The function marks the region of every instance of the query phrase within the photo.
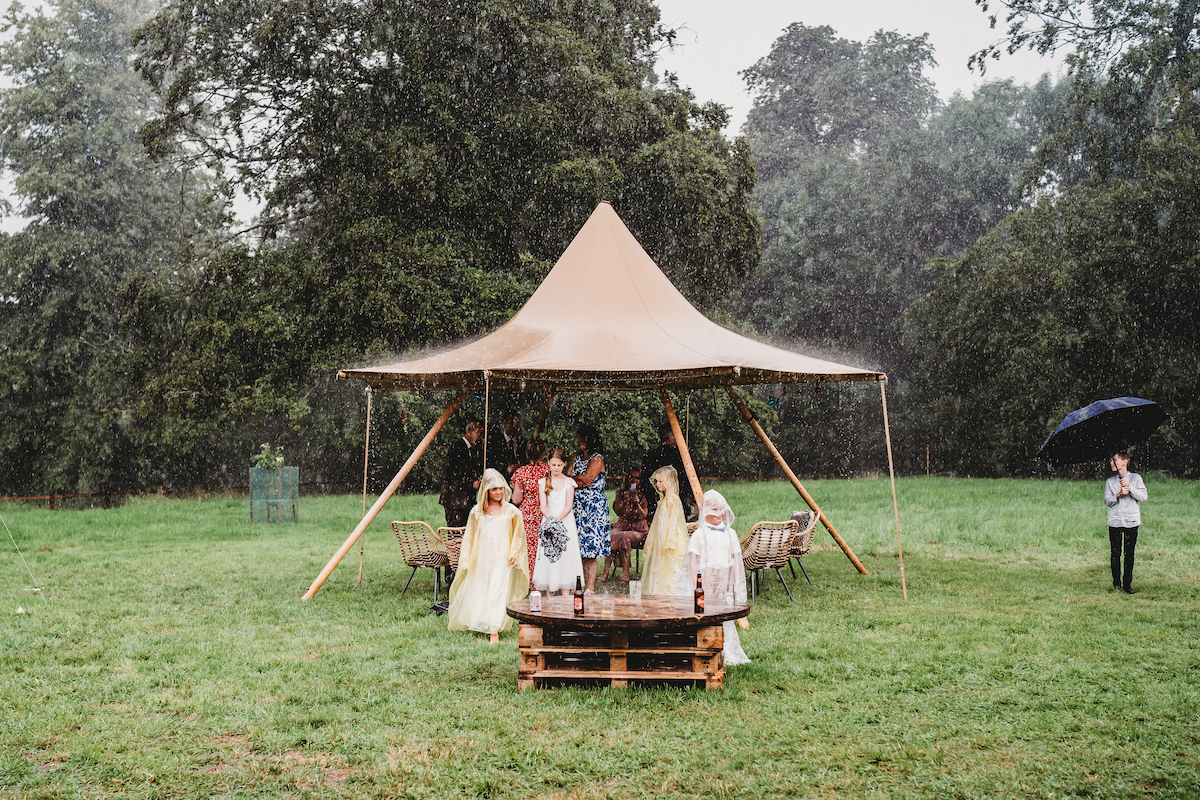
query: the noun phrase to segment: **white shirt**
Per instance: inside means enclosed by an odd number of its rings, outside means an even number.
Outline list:
[[[1148,498],[1147,490],[1139,474],[1127,472],[1125,476],[1129,486],[1129,495],[1117,496],[1121,489],[1120,477],[1115,475],[1107,479],[1105,485],[1105,504],[1109,507],[1108,516],[1108,527],[1131,528],[1141,526],[1140,504]]]

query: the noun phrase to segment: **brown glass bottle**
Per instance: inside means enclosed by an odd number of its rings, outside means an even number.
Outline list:
[[[584,591],[581,582],[581,576],[577,576],[576,586],[573,592],[573,609],[575,615],[584,615]]]
[[[694,593],[694,610],[696,614],[703,614],[705,607],[705,595],[702,583],[702,574],[698,572],[696,587]]]

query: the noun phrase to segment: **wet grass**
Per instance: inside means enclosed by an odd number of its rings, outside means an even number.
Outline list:
[[[360,498],[302,498],[299,525],[249,525],[246,499],[138,500],[118,509],[53,512],[19,506],[0,509],[47,599],[40,600],[5,534],[0,563],[0,796],[28,798],[171,797],[915,797],[1200,797],[1200,487],[1151,475],[1132,598],[1109,590],[1106,530],[1098,483],[905,479],[898,487],[910,601],[902,601],[888,481],[813,481],[808,488],[872,573],[860,576],[821,529],[806,564],[817,585],[791,580],[793,604],[772,574],[741,640],[754,663],[727,671],[725,691],[548,689],[517,695],[515,634],[494,649],[473,635],[449,634],[431,613],[432,574],[424,569],[401,600],[405,569],[385,520],[441,517],[433,497],[406,497],[389,506],[367,534],[363,585],[357,585],[357,546],[311,602],[298,599],[361,516]],[[720,485],[736,510],[740,532],[759,519],[785,519],[800,501],[785,483]]]

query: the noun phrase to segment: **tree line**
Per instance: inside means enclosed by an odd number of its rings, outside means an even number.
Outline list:
[[[95,491],[240,482],[261,441],[276,443],[314,481],[360,481],[366,422],[362,387],[335,380],[336,369],[463,340],[497,328],[527,299],[599,200],[609,200],[666,274],[697,307],[725,325],[819,355],[888,372],[900,468],[921,472],[930,441],[936,469],[971,474],[1038,474],[1034,451],[1062,414],[1095,398],[1134,393],[1161,401],[1173,418],[1146,450],[1151,467],[1189,474],[1196,457],[1196,4],[1120,6],[1085,25],[1064,25],[1059,4],[1007,4],[1006,43],[1070,49],[1068,77],[1025,87],[999,81],[941,103],[924,73],[936,56],[926,39],[881,31],[860,44],[796,22],[743,75],[757,98],[741,137],[723,136],[728,114],[655,70],[655,54],[675,41],[649,0],[554,2],[268,2],[64,0],[5,14],[0,68],[12,83],[0,91],[0,154],[27,226],[0,239],[0,486],[6,491]],[[748,397],[789,458],[808,474],[855,474],[883,464],[878,399],[855,386],[758,387]],[[546,435],[560,443],[580,421],[598,424],[618,470],[655,446],[663,410],[653,395],[558,396]],[[688,412],[692,447],[702,474],[760,476],[773,468],[726,398],[700,390],[677,401]],[[438,392],[375,396],[372,415],[372,481],[386,481],[447,402]],[[489,402],[522,410],[530,432],[543,398],[512,394]],[[258,202],[254,224],[240,228],[230,209],[239,192]],[[441,468],[436,446],[409,484],[429,489]],[[483,398],[470,397],[459,414],[482,416]]]

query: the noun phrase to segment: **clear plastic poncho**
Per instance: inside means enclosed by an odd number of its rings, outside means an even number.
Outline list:
[[[666,466],[655,471],[651,477],[651,485],[657,489],[660,480],[666,487],[666,492],[660,491],[658,505],[643,547],[645,564],[642,574],[642,592],[646,595],[671,595],[688,547],[688,536],[683,506],[679,496],[678,474],[673,466]]]
[[[524,527],[520,510],[510,503],[511,490],[503,476],[496,469],[486,469],[481,479],[476,504],[471,510],[464,533],[457,572],[449,593],[448,629],[453,630],[472,630],[482,633],[498,633],[512,626],[512,618],[507,615],[507,604],[525,596],[528,591],[529,577]],[[490,516],[485,513],[488,490],[500,487],[505,489],[499,514]]]
[[[696,575],[700,574],[708,608],[728,602],[745,605],[747,598],[745,571],[740,542],[733,527],[734,513],[725,498],[717,490],[708,490],[703,495],[698,526],[691,537],[673,592],[676,596],[692,597],[696,583]],[[724,662],[730,666],[750,662],[742,648],[735,624],[731,621],[724,623]],[[710,517],[721,521],[713,522]]]

